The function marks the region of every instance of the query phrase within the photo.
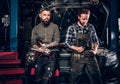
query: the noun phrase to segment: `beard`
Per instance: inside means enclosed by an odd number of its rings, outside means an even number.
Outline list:
[[[41,21],[44,26],[48,26],[50,23],[50,21],[49,20],[45,21],[46,20],[41,20]]]

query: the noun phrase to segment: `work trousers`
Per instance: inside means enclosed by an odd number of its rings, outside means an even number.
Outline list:
[[[82,78],[83,77],[81,77],[83,73],[86,73],[88,78],[87,82],[88,81],[89,82],[85,83],[85,84],[103,84],[101,78],[101,76],[97,60],[95,56],[85,56],[83,53],[82,55],[78,54],[73,54],[71,58],[71,70],[72,68],[71,73],[71,77],[72,81],[71,79],[71,84],[84,84],[84,83],[80,82]]]
[[[48,84],[48,82],[49,82],[51,77],[52,77],[55,67],[55,58],[54,57],[50,55],[51,56],[47,55],[42,54],[44,55],[39,54],[41,55],[37,57],[35,64],[35,70],[36,80],[37,84]]]

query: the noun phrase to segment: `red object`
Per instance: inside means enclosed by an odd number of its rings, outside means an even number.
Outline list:
[[[22,68],[12,68],[8,69],[9,68],[5,69],[0,69],[0,75],[13,75],[16,74],[14,75],[20,74],[24,74],[24,69]]]
[[[22,80],[7,80],[6,79],[5,84],[22,84]],[[2,84],[1,80],[0,83],[1,84]]]
[[[22,77],[23,77],[25,72],[24,68],[20,68],[19,65],[21,64],[21,60],[19,59],[18,58],[18,53],[16,52],[0,52],[0,76],[1,76],[5,77],[0,79],[0,84],[4,84],[2,83],[7,84],[22,84]],[[15,76],[16,75],[20,75],[20,79],[13,78],[13,74]]]
[[[14,59],[12,60],[17,59],[18,59],[18,53],[16,52],[0,52],[0,60],[5,59],[5,60],[10,59]]]
[[[0,65],[6,64],[5,65],[17,64],[21,64],[21,60],[17,59],[15,60],[0,60]]]
[[[32,68],[31,71],[31,75],[35,75],[35,68]]]
[[[54,76],[58,77],[60,74],[60,73],[59,69],[56,69],[55,72]]]

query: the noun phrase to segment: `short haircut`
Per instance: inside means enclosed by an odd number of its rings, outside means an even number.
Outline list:
[[[39,11],[39,13],[42,13],[44,11],[52,11],[48,8],[41,8]]]
[[[78,16],[82,14],[90,14],[90,10],[86,8],[82,8],[78,10]]]

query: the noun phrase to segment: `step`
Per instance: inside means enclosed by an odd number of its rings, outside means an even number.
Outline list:
[[[24,84],[21,82],[23,81],[19,79],[15,80],[17,79],[13,80],[7,80],[6,79],[5,84]],[[3,84],[1,80],[0,83],[1,84]]]
[[[6,69],[0,69],[0,75],[20,75],[24,74],[25,71],[24,68],[8,68]]]
[[[20,80],[8,80],[7,79],[6,84],[22,84],[22,80],[18,79]]]
[[[18,60],[0,60],[0,65],[6,65],[17,64],[21,64],[21,60],[17,59]]]
[[[14,59],[18,59],[18,53],[16,52],[0,52],[0,60],[1,60],[5,59],[3,60],[8,59],[12,59],[10,60]]]

